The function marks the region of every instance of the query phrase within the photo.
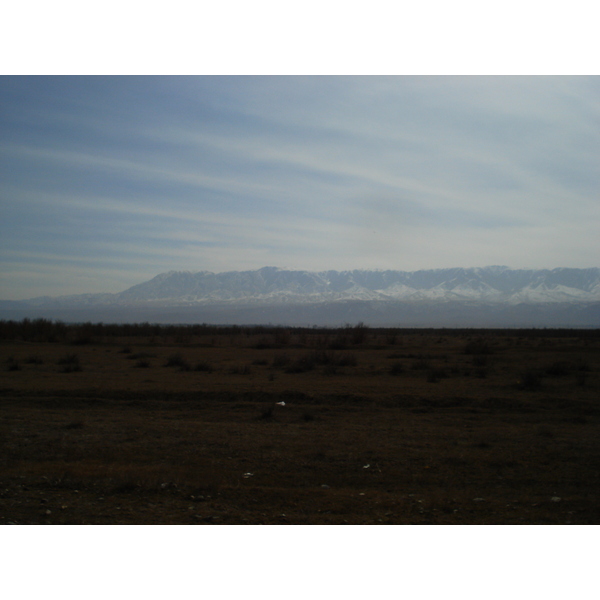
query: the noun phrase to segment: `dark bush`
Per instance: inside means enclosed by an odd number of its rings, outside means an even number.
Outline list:
[[[444,369],[430,369],[427,373],[426,378],[427,382],[432,383],[438,383],[442,379],[448,377]]]
[[[392,364],[389,370],[390,375],[394,375],[395,376],[400,375],[405,372],[403,371],[405,370],[403,364],[399,362]]]
[[[575,369],[581,372],[590,372],[591,368],[588,362],[584,359],[580,357],[575,362]]]
[[[274,356],[272,364],[272,368],[283,368],[287,366],[291,361],[291,359],[289,355],[285,353],[279,353]]]
[[[491,347],[488,342],[482,339],[477,339],[479,340],[474,340],[467,343],[464,348],[464,353],[470,355],[487,355],[492,353]]]
[[[129,360],[133,360],[144,359],[153,357],[157,356],[154,354],[142,352],[138,353],[131,354],[126,358]]]
[[[327,364],[323,369],[323,374],[328,375],[334,375],[338,374],[338,367],[334,364]]]
[[[61,372],[68,373],[82,371],[82,368],[80,364],[78,355],[74,354],[68,354],[58,359],[57,364],[62,366]]]
[[[430,362],[425,359],[418,359],[413,362],[411,366],[411,369],[416,370],[425,370],[430,368]]]
[[[254,346],[255,349],[270,349],[274,347],[274,343],[273,342],[270,338],[266,337],[263,337],[259,339],[259,340]]]
[[[188,362],[183,358],[181,354],[177,353],[178,354],[173,354],[169,356],[165,365],[167,367],[178,367],[182,371],[189,371],[191,368]]]
[[[352,367],[357,366],[358,361],[356,355],[352,354],[345,354],[333,360],[337,365],[342,367],[347,366]]]
[[[285,368],[285,373],[301,373],[310,371],[314,369],[316,365],[316,361],[315,361],[313,356],[309,355],[306,355],[299,357]]]
[[[363,322],[359,322],[352,330],[352,343],[355,345],[363,344],[367,340],[368,336],[369,328]]]
[[[483,367],[487,365],[488,359],[487,355],[483,354],[478,354],[473,356],[472,361],[473,366],[479,367]]]
[[[264,420],[270,420],[275,417],[274,416],[274,411],[275,407],[273,404],[269,404],[261,409],[260,416],[259,414],[259,419]]]
[[[198,362],[194,368],[195,371],[204,372],[209,372],[209,373],[213,371],[213,368],[211,364],[205,361],[201,361],[203,362]]]
[[[570,366],[568,362],[564,361],[557,361],[548,366],[545,370],[545,374],[550,376],[559,377],[564,376],[568,374],[570,370]]]
[[[38,356],[37,355],[33,355],[28,357],[25,361],[25,363],[30,364],[36,364],[38,365],[43,364],[43,360]]]
[[[517,388],[521,390],[534,391],[541,389],[542,385],[542,381],[539,372],[533,369],[528,369],[520,372],[517,382]]]
[[[290,344],[291,338],[291,333],[289,329],[283,328],[278,328],[275,333],[275,344],[278,346],[286,346]]]
[[[7,362],[7,370],[10,371],[17,371],[21,370],[21,368],[19,362],[13,357],[9,357],[6,362]]]
[[[348,344],[347,336],[340,335],[335,337],[332,341],[327,344],[327,347],[332,350],[343,350],[347,348]]]

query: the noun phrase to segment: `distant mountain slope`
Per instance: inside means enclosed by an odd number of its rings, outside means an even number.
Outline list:
[[[600,268],[581,269],[561,268],[549,270],[514,270],[507,267],[494,267],[423,270],[414,272],[361,270],[314,272],[267,267],[253,271],[236,271],[220,273],[170,271],[117,294],[83,294],[55,298],[43,297],[17,302],[0,302],[0,318],[46,317],[72,321],[92,320],[110,322],[150,321],[155,322],[265,323],[280,324],[340,324],[360,321],[382,325],[510,327],[545,326],[600,326]]]
[[[273,267],[266,267],[256,271],[213,273],[204,271],[196,273],[175,271],[161,274],[149,281],[135,286],[117,295],[115,299],[118,303],[147,302],[203,303],[241,301],[250,303],[315,302],[350,300],[400,300],[405,301],[442,300],[472,300],[507,303],[538,302],[579,302],[600,301],[600,269],[512,270],[506,267],[465,268],[425,270],[415,272],[358,270],[313,272],[284,270]]]

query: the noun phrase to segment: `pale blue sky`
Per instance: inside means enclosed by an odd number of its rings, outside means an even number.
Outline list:
[[[0,77],[0,299],[92,292],[117,292],[167,270],[242,270],[273,266],[312,270],[370,268],[409,270],[499,264],[516,268],[597,267],[600,248],[600,77],[365,76],[5,77]]]

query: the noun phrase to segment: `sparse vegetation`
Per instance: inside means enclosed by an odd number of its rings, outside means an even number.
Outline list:
[[[170,355],[165,363],[165,367],[178,367],[180,371],[187,371],[191,370],[190,364],[185,360],[181,354],[177,353]]]
[[[363,341],[356,343],[355,328],[295,328],[84,324],[75,326],[44,321],[0,322],[0,362],[4,363],[0,431],[0,487],[3,505],[0,523],[258,523],[599,524],[600,439],[595,433],[600,423],[600,332],[593,330],[498,330],[358,329]],[[88,343],[72,346],[78,335],[91,338]],[[85,366],[81,375],[61,375]]]
[[[27,364],[41,365],[44,361],[37,355],[30,355],[30,356],[26,358],[24,362]]]
[[[389,371],[390,374],[395,376],[403,374],[405,371],[404,366],[401,362],[397,362],[390,366]]]
[[[487,355],[492,353],[491,347],[489,342],[483,339],[476,339],[468,342],[464,347],[464,353],[468,355]]]
[[[78,355],[76,354],[69,353],[60,358],[56,363],[61,366],[60,372],[65,373],[69,373],[82,371],[82,367],[80,363]]]
[[[521,371],[518,377],[517,384],[517,388],[521,390],[532,391],[536,391],[541,389],[542,385],[542,379],[540,374],[538,370],[532,369],[526,369]]]
[[[200,361],[195,364],[194,370],[198,372],[206,372],[210,373],[214,370],[212,366],[209,362],[205,361]]]
[[[13,355],[6,360],[7,368],[8,371],[17,371],[21,370],[20,364],[16,358]]]
[[[230,374],[243,375],[249,375],[253,372],[252,371],[251,367],[247,364],[237,364],[230,367],[229,372]]]

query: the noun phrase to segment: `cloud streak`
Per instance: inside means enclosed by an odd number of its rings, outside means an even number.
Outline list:
[[[0,211],[0,270],[3,298],[15,299],[53,293],[116,291],[166,270],[237,270],[272,265],[306,269],[391,268],[404,270],[494,264],[537,268],[598,266],[600,127],[600,81],[593,77],[5,77],[0,78]],[[62,274],[59,287],[39,272]]]

